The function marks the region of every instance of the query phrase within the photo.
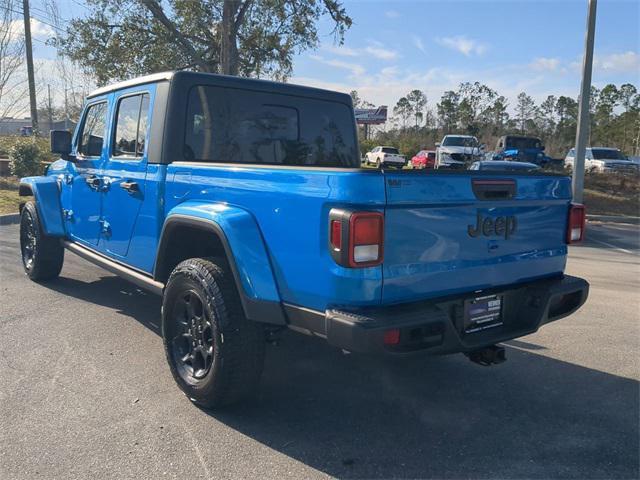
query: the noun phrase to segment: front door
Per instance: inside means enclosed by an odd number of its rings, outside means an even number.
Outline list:
[[[145,181],[147,161],[147,137],[150,114],[150,93],[146,91],[125,92],[114,97],[116,112],[108,155],[102,171],[104,186],[102,224],[104,243],[100,247],[112,256],[126,257],[136,222],[145,194]]]
[[[66,177],[65,186],[70,192],[70,204],[65,209],[65,217],[68,231],[73,238],[92,246],[97,245],[101,231],[101,192],[102,186],[101,169],[106,157],[106,146],[104,140],[106,136],[108,111],[108,104],[106,98],[90,104],[86,107],[76,141],[75,153],[76,159],[71,166],[71,173]]]

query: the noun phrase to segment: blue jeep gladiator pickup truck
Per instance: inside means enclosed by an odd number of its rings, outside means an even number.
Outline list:
[[[20,242],[25,273],[36,282],[52,279],[61,273],[65,249],[162,296],[161,327],[167,359],[176,382],[191,400],[208,408],[233,403],[254,391],[261,373],[266,341],[285,328],[317,336],[345,351],[395,355],[464,353],[480,365],[504,361],[504,350],[497,343],[532,333],[542,325],[572,314],[587,300],[588,283],[564,274],[568,244],[582,240],[585,209],[571,203],[570,178],[550,174],[467,171],[392,171],[360,168],[358,140],[350,96],[307,87],[189,72],[156,74],[98,89],[89,96],[74,136],[64,130],[51,132],[52,151],[60,155],[43,176],[22,178],[19,195],[34,197],[21,208]]]

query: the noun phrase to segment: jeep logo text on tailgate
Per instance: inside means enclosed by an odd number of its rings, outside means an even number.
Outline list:
[[[481,235],[488,236],[501,236],[507,239],[516,232],[517,224],[516,216],[499,216],[494,218],[488,217],[483,217],[481,213],[477,212],[476,226],[468,225],[467,231],[469,236],[474,238]]]

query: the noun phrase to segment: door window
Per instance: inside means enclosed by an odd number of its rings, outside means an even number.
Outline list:
[[[146,135],[148,120],[149,98],[149,94],[142,94],[125,97],[119,100],[117,112],[112,156],[117,157],[142,157],[144,153]]]
[[[90,157],[96,157],[101,156],[103,144],[106,125],[107,105],[106,101],[89,106],[86,113],[78,147],[78,154]]]

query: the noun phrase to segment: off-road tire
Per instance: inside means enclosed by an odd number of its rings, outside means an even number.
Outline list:
[[[162,332],[165,351],[172,375],[180,388],[190,400],[202,407],[211,409],[236,403],[250,396],[257,388],[263,368],[265,348],[265,332],[260,324],[247,319],[244,315],[233,277],[226,260],[218,258],[193,258],[181,262],[171,273],[164,292],[162,308]],[[202,302],[201,317],[205,319],[197,320],[198,301]],[[208,369],[204,351],[212,356]],[[194,311],[193,320],[189,320],[189,310]],[[198,346],[198,340],[193,340],[199,335],[202,343]],[[193,353],[193,359],[183,360]],[[198,331],[198,322],[204,326]],[[194,354],[193,348],[199,348]],[[211,351],[207,350],[210,342]]]
[[[34,201],[29,201],[23,207],[20,220],[20,237],[21,257],[24,270],[27,276],[34,281],[43,281],[52,279],[58,276],[62,268],[64,260],[64,249],[59,238],[50,236],[44,233],[41,221]]]

